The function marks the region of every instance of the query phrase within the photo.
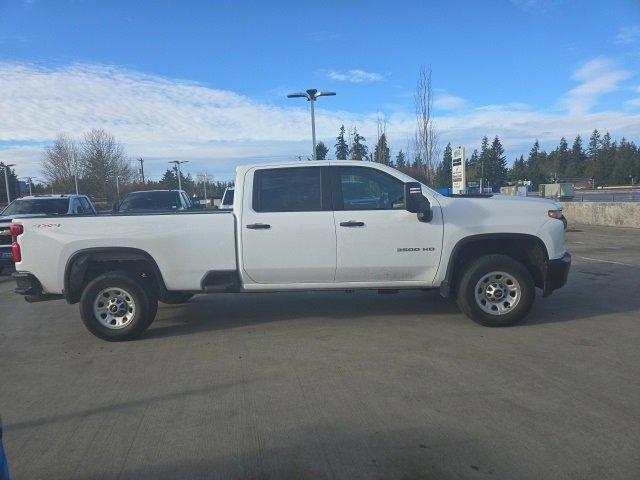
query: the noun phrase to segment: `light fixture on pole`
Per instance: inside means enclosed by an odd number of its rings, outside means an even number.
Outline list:
[[[0,166],[4,171],[5,185],[6,189],[7,203],[8,205],[11,201],[9,187],[8,176],[8,172],[9,168],[15,166],[15,164],[6,164],[8,165]]]
[[[188,161],[179,161],[175,160],[177,161],[170,161],[167,163],[171,163],[175,164],[176,171],[178,179],[178,189],[182,191],[181,184],[181,171],[180,166],[181,164],[188,163]]]
[[[306,98],[310,103],[311,116],[312,138],[312,159],[315,160],[316,158],[316,145],[315,122],[314,104],[317,98],[324,96],[334,96],[337,94],[334,92],[327,92],[319,91],[316,89],[309,89],[304,92],[299,92],[286,95],[289,98]]]
[[[26,179],[27,181],[28,186],[29,190],[29,195],[31,196],[33,195],[32,190],[32,177],[19,177],[22,179]]]

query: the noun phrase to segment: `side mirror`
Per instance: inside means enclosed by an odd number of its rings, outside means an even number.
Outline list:
[[[406,210],[412,213],[416,213],[419,221],[424,222],[429,222],[432,220],[433,216],[429,200],[424,197],[422,193],[422,188],[420,182],[409,182],[405,184],[405,205]]]

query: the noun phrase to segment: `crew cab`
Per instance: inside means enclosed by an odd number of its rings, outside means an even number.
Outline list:
[[[525,317],[533,305],[536,287],[546,296],[566,283],[571,259],[566,251],[561,206],[551,200],[495,196],[488,198],[445,197],[391,167],[371,162],[345,161],[317,161],[237,167],[233,210],[186,211],[171,213],[18,219],[12,222],[17,288],[30,302],[64,297],[68,303],[80,303],[80,314],[88,330],[105,341],[134,338],[150,326],[155,317],[159,301],[184,302],[197,293],[375,289],[385,294],[404,289],[438,289],[443,297],[454,296],[461,310],[479,324],[494,327],[512,325]]]
[[[46,195],[28,196],[16,199],[7,206],[0,214],[0,271],[5,266],[13,263],[11,252],[11,238],[9,230],[12,219],[17,218],[44,217],[49,216],[95,214],[96,211],[90,199],[85,195],[62,194],[58,195]]]

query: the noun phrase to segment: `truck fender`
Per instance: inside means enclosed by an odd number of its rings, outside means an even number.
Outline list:
[[[94,247],[80,250],[74,253],[68,260],[65,267],[64,276],[64,294],[65,298],[68,303],[78,303],[82,290],[84,276],[90,264],[94,262],[103,262],[116,261],[120,262],[135,261],[142,261],[148,264],[152,269],[159,292],[162,294],[167,291],[161,272],[156,262],[148,252],[140,249],[128,247]]]

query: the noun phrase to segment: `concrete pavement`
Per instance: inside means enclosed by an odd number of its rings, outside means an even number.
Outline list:
[[[168,478],[271,479],[418,479],[479,478],[532,479],[639,479],[640,475],[640,231],[578,226],[568,236],[574,263],[568,286],[547,299],[537,298],[533,314],[521,326],[493,330],[475,325],[434,291],[379,295],[373,292],[241,294],[196,297],[185,306],[161,306],[159,317],[142,340],[111,345],[92,336],[83,328],[76,307],[57,301],[30,305],[11,293],[12,283],[0,283],[0,411],[5,427],[5,446],[13,479]]]

